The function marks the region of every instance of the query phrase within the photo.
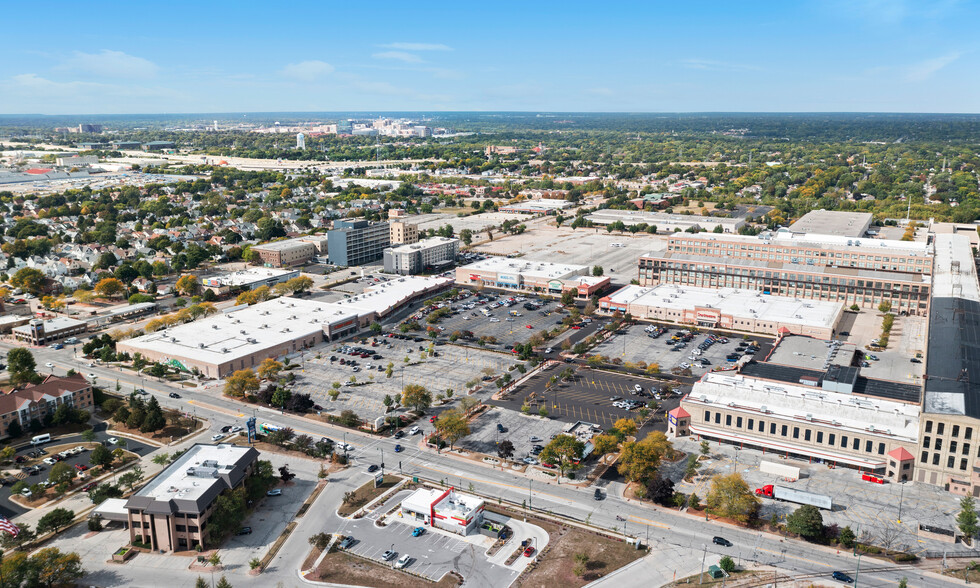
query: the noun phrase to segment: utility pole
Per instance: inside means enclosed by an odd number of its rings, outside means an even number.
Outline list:
[[[699,585],[703,583],[703,572],[706,555],[706,544],[702,544],[703,552],[702,560],[701,565],[701,570],[699,574]]]

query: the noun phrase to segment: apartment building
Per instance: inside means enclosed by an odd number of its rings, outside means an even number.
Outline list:
[[[323,235],[313,235],[278,241],[253,246],[251,250],[258,254],[260,262],[264,265],[272,267],[286,267],[303,264],[309,261],[315,256],[324,254],[327,250],[327,238]]]
[[[418,225],[401,221],[397,222],[390,222],[390,243],[393,245],[402,245],[415,243],[419,241],[419,234]],[[396,213],[395,217],[399,216]]]
[[[41,384],[29,384],[23,389],[0,395],[0,436],[9,436],[9,427],[16,421],[22,431],[26,431],[33,420],[43,423],[46,417],[53,414],[61,404],[66,404],[76,409],[89,409],[93,404],[93,394],[92,385],[80,373],[65,377],[48,376]]]
[[[665,248],[640,257],[638,264],[639,285],[676,284],[715,288],[723,287],[758,290],[766,294],[840,302],[866,308],[876,308],[881,302],[889,301],[894,312],[921,315],[928,313],[932,267],[933,248],[931,243],[870,239],[853,239],[841,236],[801,234],[782,229],[755,237],[717,234],[676,234],[668,238]]]
[[[125,502],[131,541],[139,541],[150,545],[153,551],[184,551],[201,546],[208,549],[206,529],[214,509],[215,500],[223,493],[240,487],[257,469],[259,453],[256,449],[228,444],[211,445],[196,444]]]
[[[384,271],[390,273],[396,273],[404,275],[411,275],[429,271],[438,271],[452,266],[459,252],[460,239],[443,237],[432,237],[413,244],[384,249]]]
[[[372,223],[364,220],[355,221],[335,221],[333,230],[329,231],[327,235],[329,262],[339,266],[355,266],[381,259],[384,251],[390,244],[390,228],[387,222]]]

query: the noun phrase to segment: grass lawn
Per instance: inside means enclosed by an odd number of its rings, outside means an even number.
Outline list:
[[[326,555],[315,572],[310,574],[311,579],[345,585],[368,586],[375,588],[453,588],[459,585],[459,579],[452,574],[447,574],[438,582],[431,582],[403,572],[341,552],[333,552]]]
[[[379,486],[375,488],[373,479],[363,485],[354,492],[352,500],[342,504],[338,510],[339,516],[349,516],[371,501],[396,485],[402,478],[392,475],[385,475],[383,483]]]

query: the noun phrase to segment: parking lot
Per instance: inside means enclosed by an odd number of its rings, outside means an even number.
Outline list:
[[[10,500],[10,489],[14,482],[22,480],[29,485],[46,482],[51,469],[51,464],[44,463],[43,459],[52,459],[56,451],[51,451],[51,448],[69,445],[73,447],[81,445],[91,446],[91,444],[84,442],[80,435],[71,435],[56,439],[49,443],[39,446],[36,450],[45,452],[37,457],[30,457],[29,452],[35,450],[29,446],[18,451],[14,459],[24,457],[24,462],[14,464],[15,468],[7,469],[9,484],[4,484],[0,491],[0,513],[9,518],[20,514],[28,510]],[[91,450],[87,450],[61,460],[73,467],[77,465],[90,466]],[[140,455],[152,450],[152,446],[126,438],[125,448]],[[101,442],[110,437],[103,432],[98,432],[95,438]],[[26,468],[37,466],[37,473],[22,471]]]
[[[620,359],[624,364],[644,362],[648,365],[657,364],[662,372],[669,372],[675,368],[681,369],[690,368],[694,376],[699,376],[707,371],[728,365],[726,357],[737,349],[745,339],[736,335],[727,336],[728,343],[717,342],[702,352],[697,348],[707,337],[707,331],[696,333],[683,349],[674,350],[675,345],[671,344],[671,337],[678,333],[690,332],[687,327],[664,326],[665,332],[656,339],[644,330],[652,325],[638,324],[632,326],[622,334],[616,334],[593,349],[593,353],[605,356],[611,360]],[[751,335],[747,340],[758,342],[759,350],[755,355],[761,359],[765,357],[771,347],[772,338]]]
[[[498,565],[491,564],[485,554],[491,542],[486,536],[472,535],[466,538],[426,527],[425,533],[418,537],[411,536],[415,525],[400,521],[396,515],[388,518],[386,527],[377,527],[371,517],[355,520],[342,519],[336,532],[353,537],[355,542],[348,550],[356,554],[376,561],[385,565],[392,565],[400,557],[407,554],[411,558],[405,569],[434,581],[440,580],[446,573],[455,570],[466,578],[481,578],[490,579],[494,585],[507,586],[516,578],[517,571]],[[411,493],[403,490],[391,502],[394,506]],[[394,558],[386,562],[381,556],[387,549],[395,552]]]
[[[509,307],[503,306],[488,310],[489,314],[485,316],[481,311],[494,301],[483,304],[475,304],[480,296],[472,296],[461,303],[454,303],[456,313],[439,321],[435,326],[443,328],[443,336],[448,336],[456,331],[471,331],[476,339],[484,337],[492,337],[497,341],[498,347],[507,347],[517,343],[525,343],[535,334],[558,327],[562,320],[568,314],[555,312],[559,304],[530,297]],[[492,294],[498,303],[512,297],[506,293]],[[523,305],[530,302],[543,305],[537,310],[527,310]],[[474,305],[472,309],[463,308],[470,304]],[[425,324],[423,319],[419,324]]]
[[[303,371],[299,373],[292,391],[310,394],[313,402],[332,412],[353,409],[362,419],[373,419],[385,414],[384,396],[390,395],[398,399],[404,386],[410,383],[421,383],[435,396],[451,388],[456,398],[465,391],[467,383],[480,380],[485,369],[491,373],[501,373],[516,360],[500,353],[450,345],[436,345],[426,339],[419,342],[391,337],[377,337],[378,344],[375,348],[369,344],[350,344],[372,350],[380,359],[354,357],[340,352],[342,345],[331,345],[320,349],[319,357],[307,355]],[[330,400],[329,392],[334,389],[334,382],[340,384],[340,394],[336,402]],[[391,378],[386,377],[386,369],[389,363],[393,364]],[[358,363],[354,366],[348,365],[351,359]],[[353,376],[355,385],[348,384]],[[430,349],[439,355],[430,354]],[[339,364],[343,358],[345,365]]]
[[[462,449],[496,456],[500,441],[510,440],[514,447],[513,459],[518,460],[529,456],[533,445],[546,445],[553,436],[561,432],[567,424],[561,420],[545,419],[535,416],[525,415],[518,411],[498,406],[481,414],[480,417],[470,422],[470,434],[462,439],[458,444]],[[531,441],[532,436],[539,440]]]
[[[612,406],[613,398],[619,398],[647,402],[652,401],[651,388],[662,389],[665,384],[657,380],[594,370],[586,367],[577,367],[573,379],[566,382],[557,382],[548,387],[551,377],[558,374],[565,368],[567,364],[560,364],[538,373],[503,400],[495,400],[490,403],[518,411],[526,402],[534,415],[542,407],[546,408],[550,418],[566,423],[581,421],[596,424],[605,429],[610,427],[620,418],[641,418],[641,408],[629,410]],[[664,428],[662,415],[679,404],[679,395],[675,394],[670,398],[661,397],[656,411],[652,413],[653,418],[643,431]],[[642,397],[634,392],[636,385],[642,387]]]

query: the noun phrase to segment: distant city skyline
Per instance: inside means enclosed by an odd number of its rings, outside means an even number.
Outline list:
[[[387,111],[766,112],[901,112],[980,113],[980,65],[976,36],[980,2],[971,0],[807,0],[798,2],[602,3],[593,2],[461,4],[379,2],[368,11],[352,3],[294,2],[284,6],[250,1],[195,3],[178,0],[165,6],[112,2],[55,6],[43,13],[27,2],[5,6],[5,57],[0,63],[0,114],[116,114],[143,113]]]

